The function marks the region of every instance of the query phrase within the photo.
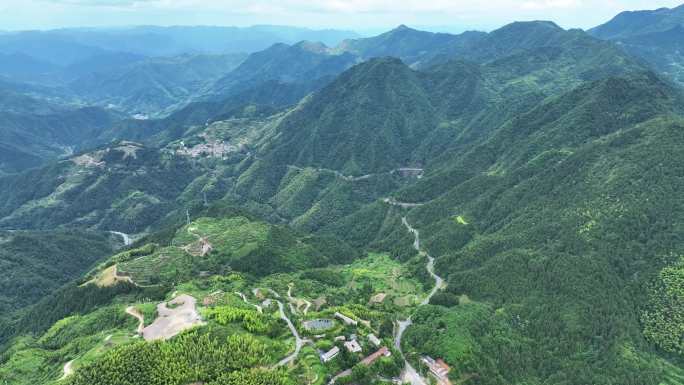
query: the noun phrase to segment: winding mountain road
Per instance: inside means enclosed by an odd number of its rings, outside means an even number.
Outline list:
[[[121,237],[123,241],[125,246],[129,246],[132,245],[133,242],[131,238],[128,234],[120,232],[114,231],[110,231],[111,234],[117,235]]]
[[[337,170],[330,169],[324,168],[315,168],[314,170],[320,173],[330,173],[341,179],[346,181],[353,182],[364,180],[380,175],[395,174],[404,174],[406,173],[411,174],[415,174],[418,179],[422,178],[422,175],[424,171],[422,168],[416,168],[404,167],[391,170],[384,172],[367,174],[359,176],[354,176],[346,175],[341,172]],[[302,171],[306,169],[300,166],[294,165],[287,165],[287,167],[298,171]]]
[[[294,304],[295,307],[296,305],[296,309],[298,312],[301,305],[304,305],[303,313],[305,316],[312,305],[310,301],[306,300],[307,299],[293,297],[291,291],[292,293],[292,285],[291,283],[288,287],[287,295],[289,302],[290,300],[290,305]]]
[[[282,319],[286,322],[292,334],[295,338],[295,351],[290,355],[286,357],[277,363],[276,366],[277,367],[286,365],[295,360],[298,356],[302,347],[303,347],[305,341],[301,337],[293,324],[285,312],[283,303],[281,301],[277,301],[278,307],[279,307],[280,317]]]
[[[235,292],[235,294],[239,296],[243,301],[245,303],[254,307],[259,313],[263,313],[263,309],[262,308],[260,305],[254,304],[248,301],[247,297],[243,293],[239,292]]]
[[[435,285],[425,299],[421,302],[419,306],[427,305],[432,297],[444,286],[444,280],[434,272],[434,259],[428,253],[421,249],[420,238],[420,232],[409,224],[407,218],[402,216],[402,223],[406,228],[414,237],[413,247],[421,255],[426,257],[428,261],[426,265],[426,269],[435,281]],[[404,357],[404,368],[401,373],[401,382],[413,385],[428,385],[430,382],[422,377]],[[403,355],[401,347],[401,341],[405,331],[412,323],[411,316],[403,321],[398,321],[394,343],[397,350]]]
[[[404,208],[412,208],[419,207],[424,205],[424,203],[414,203],[400,202],[398,201],[394,198],[384,198],[383,201],[384,202],[390,205],[399,207]]]
[[[126,308],[126,313],[136,318],[139,322],[137,328],[137,334],[141,336],[143,335],[144,325],[144,319],[143,315],[139,310],[132,306],[128,306],[130,307]]]

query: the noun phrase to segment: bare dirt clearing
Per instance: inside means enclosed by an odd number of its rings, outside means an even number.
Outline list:
[[[213,246],[206,237],[203,237],[197,233],[197,227],[188,227],[188,233],[192,235],[197,238],[197,241],[182,247],[182,249],[192,256],[196,256],[203,257],[208,254],[213,250]]]
[[[63,374],[60,380],[62,380],[71,375],[72,373],[73,375],[73,364],[74,360],[71,360],[64,365],[63,370]]]
[[[158,318],[152,324],[144,328],[142,332],[143,338],[147,341],[162,339],[169,339],[187,329],[204,324],[196,308],[196,299],[189,295],[184,294],[177,297],[167,303],[164,302],[157,305]]]

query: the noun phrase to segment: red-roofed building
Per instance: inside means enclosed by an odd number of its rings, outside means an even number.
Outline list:
[[[374,361],[383,356],[389,356],[392,354],[391,353],[387,347],[383,347],[379,349],[379,350],[363,359],[361,362],[362,365],[368,366],[372,365]]]
[[[441,359],[434,360],[430,357],[426,356],[421,360],[427,365],[429,369],[431,374],[437,379],[439,385],[452,385],[448,377],[448,373],[450,372],[451,368]]]

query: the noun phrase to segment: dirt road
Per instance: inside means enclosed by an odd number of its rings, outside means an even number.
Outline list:
[[[117,235],[121,237],[123,241],[125,246],[129,246],[132,245],[133,241],[129,235],[121,232],[114,231],[110,231],[110,233]]]
[[[142,313],[136,308],[132,306],[128,306],[130,307],[126,308],[126,313],[136,318],[139,322],[137,328],[137,334],[142,336],[143,335],[144,325],[144,318]]]

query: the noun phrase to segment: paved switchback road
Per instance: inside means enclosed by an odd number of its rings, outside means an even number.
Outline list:
[[[434,270],[434,259],[428,253],[421,249],[420,236],[420,232],[410,225],[406,217],[402,217],[402,223],[406,228],[414,237],[414,241],[413,245],[414,249],[427,258],[426,269],[434,280],[435,284],[430,292],[419,306],[427,305],[432,297],[444,286],[444,282],[443,278],[437,275]],[[423,378],[408,361],[404,359],[405,366],[401,374],[401,381],[413,385],[427,385],[431,383],[428,380]],[[407,320],[399,321],[396,328],[395,341],[395,348],[403,354],[401,347],[401,342],[404,332],[412,323],[411,316]]]
[[[295,360],[298,356],[302,347],[304,346],[304,341],[299,334],[294,325],[289,318],[285,312],[284,307],[281,301],[277,301],[281,318],[286,322],[292,334],[295,338],[295,351],[290,355],[281,360],[276,366],[283,366]]]

